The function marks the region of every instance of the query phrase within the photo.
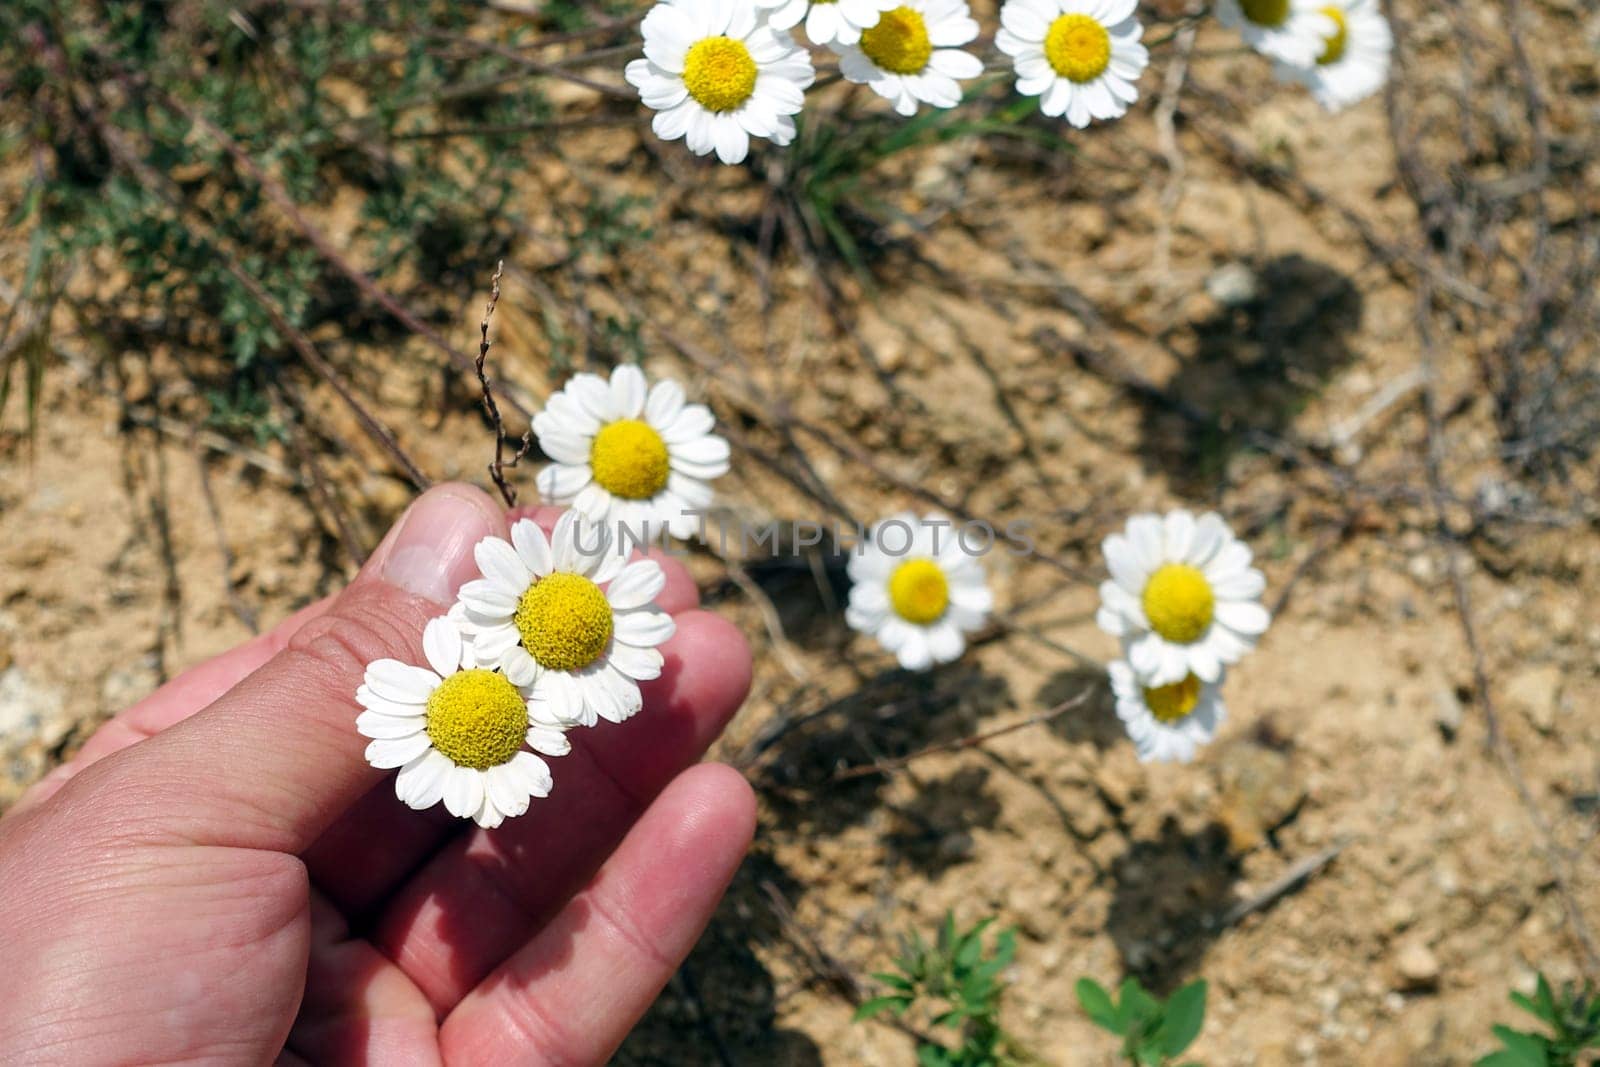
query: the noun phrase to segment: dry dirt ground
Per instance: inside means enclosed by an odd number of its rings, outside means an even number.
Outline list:
[[[717,171],[616,129],[575,135],[529,168],[528,204],[612,190],[654,235],[625,253],[587,251],[547,229],[514,245],[497,321],[499,373],[537,403],[559,383],[550,322],[579,335],[609,315],[642,323],[644,366],[709,398],[739,445],[720,498],[731,520],[870,519],[928,501],[995,522],[1030,520],[1045,558],[989,557],[1003,621],[957,665],[909,678],[841,623],[841,562],[817,551],[729,566],[704,546],[690,560],[707,600],[739,622],[757,649],[755,692],[713,755],[739,765],[763,797],[756,846],[701,945],[617,1062],[907,1065],[912,1045],[896,1028],[851,1022],[852,1000],[887,963],[896,932],[994,915],[1021,933],[1003,1018],[1048,1063],[1113,1063],[1111,1049],[1074,1006],[1072,982],[1134,973],[1167,990],[1196,975],[1210,979],[1212,1014],[1193,1056],[1208,1064],[1463,1064],[1489,1050],[1488,1024],[1511,1019],[1507,990],[1581,975],[1585,956],[1569,905],[1599,926],[1600,540],[1593,522],[1518,525],[1499,538],[1442,541],[1428,500],[1414,272],[1377,254],[1355,222],[1398,246],[1415,240],[1417,212],[1399,187],[1381,99],[1330,119],[1208,26],[1196,42],[1178,137],[1167,144],[1151,108],[1080,138],[1081,154],[1047,161],[1015,145],[958,141],[894,159],[873,178],[901,218],[879,237],[871,287],[781,247],[769,271],[754,237],[763,187],[745,171]],[[191,433],[161,350],[117,353],[108,372],[64,334],[37,439],[29,444],[12,411],[0,443],[0,809],[119,707],[343,581],[354,565],[283,450]],[[1179,506],[1219,509],[1256,549],[1278,617],[1259,650],[1228,678],[1226,728],[1192,767],[1141,767],[1097,684],[1094,664],[1116,651],[1092,623],[1101,539],[1131,511]],[[479,478],[491,442],[463,383],[444,388],[432,351],[402,336],[352,351],[353,376],[430,476]],[[1443,337],[1437,356],[1443,483],[1462,501],[1503,492],[1492,406],[1462,339]],[[1597,123],[1600,17],[1583,4],[1535,6],[1530,39],[1557,131]],[[409,496],[331,398],[321,398],[331,432],[352,445],[325,460],[355,541],[370,546]],[[839,773],[1026,719],[1088,687],[1095,698],[1053,721],[865,775]],[[1429,78],[1455,78],[1450,18],[1409,4],[1410,44]],[[1458,609],[1455,573],[1465,589],[1497,721],[1529,794],[1488,746],[1488,718]],[[1277,162],[1330,199],[1252,177],[1229,150]],[[483,296],[464,293],[450,339],[469,350]],[[1500,5],[1462,12],[1477,40],[1504,39]],[[590,337],[573,361],[601,363],[618,353]],[[1156,95],[1173,53],[1163,49],[1145,84]],[[1260,896],[1304,864],[1304,884]],[[1220,413],[1220,432],[1189,416]]]

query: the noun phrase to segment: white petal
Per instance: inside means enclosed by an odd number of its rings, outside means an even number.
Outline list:
[[[619,418],[635,419],[643,412],[647,389],[644,375],[636,364],[622,364],[613,371],[609,384],[612,405]]]
[[[1163,565],[1166,561],[1163,555],[1164,537],[1164,528],[1160,518],[1153,515],[1140,515],[1130,519],[1127,525],[1127,536],[1139,562],[1148,571],[1153,571]]]
[[[482,574],[502,587],[511,590],[525,590],[532,580],[531,570],[519,556],[512,544],[498,537],[491,536],[483,539],[474,547],[474,558]]]
[[[552,569],[552,556],[550,544],[542,528],[533,520],[525,518],[514,524],[511,530],[512,542],[520,559],[533,575],[540,577],[548,575]]]
[[[926,635],[919,629],[915,629],[907,634],[904,642],[897,651],[897,659],[902,668],[912,671],[928,670],[934,662]]]
[[[641,648],[613,641],[606,653],[606,659],[614,668],[624,675],[638,681],[648,681],[659,677],[664,663],[664,658],[661,652],[655,648]]]
[[[483,799],[483,784],[480,772],[470,767],[456,766],[451,769],[445,784],[443,799],[446,807],[452,815],[463,818],[470,818],[479,810]]]
[[[514,590],[501,586],[496,580],[484,578],[465,583],[458,592],[459,601],[466,607],[470,619],[477,617],[497,619],[507,618],[516,610],[521,594],[526,589]]]
[[[1114,534],[1103,540],[1102,549],[1107,565],[1115,584],[1134,596],[1140,596],[1150,574],[1126,537]]]
[[[368,763],[375,768],[388,769],[401,767],[429,750],[431,743],[425,732],[418,732],[405,737],[372,740],[365,749],[365,757]]]
[[[530,797],[541,798],[549,796],[553,786],[553,781],[548,765],[536,755],[528,752],[518,752],[509,765],[517,774]]]
[[[488,798],[504,817],[516,817],[526,813],[530,805],[530,795],[526,789],[521,775],[508,763],[489,768],[485,773],[485,787]]]
[[[1176,510],[1166,515],[1164,523],[1164,558],[1175,561],[1186,559],[1194,536],[1196,525],[1193,515],[1185,510]]]
[[[1247,636],[1257,636],[1265,632],[1270,623],[1270,614],[1261,604],[1253,602],[1223,601],[1216,604],[1215,613],[1217,621],[1230,629]]]
[[[390,716],[369,711],[358,715],[356,722],[356,729],[361,735],[374,740],[389,740],[410,737],[424,730],[426,726],[426,717],[421,715],[405,717]]]
[[[420,758],[409,763],[399,771],[396,781],[396,794],[399,799],[413,809],[423,810],[436,804],[442,799],[445,784],[453,768],[453,764],[439,752],[430,750]]]
[[[715,417],[707,406],[699,404],[689,404],[682,408],[671,423],[658,428],[664,441],[670,445],[686,443],[709,434],[715,426]]]
[[[611,583],[607,591],[607,599],[615,610],[624,611],[645,607],[660,595],[665,585],[665,572],[655,560],[640,560],[627,565]]]
[[[592,445],[592,440],[552,430],[547,430],[538,434],[540,448],[548,457],[557,462],[572,465],[582,465],[588,462]]]
[[[644,409],[645,417],[649,424],[659,432],[661,428],[671,425],[681,411],[685,403],[683,388],[676,382],[668,379],[656,382],[651,388]]]
[[[434,671],[442,677],[455,673],[461,665],[463,646],[461,633],[453,622],[444,616],[430,620],[425,627],[423,637],[423,646],[425,657]]]
[[[671,616],[662,611],[643,610],[617,614],[615,621],[615,638],[620,642],[640,648],[648,648],[658,646],[672,637],[675,632],[675,623]]]
[[[592,473],[588,465],[550,464],[541,469],[536,478],[536,486],[542,498],[553,503],[567,503],[592,481]]]
[[[564,756],[571,751],[571,744],[563,730],[540,724],[530,725],[526,738],[528,746],[542,754],[554,757]]]
[[[525,688],[534,684],[539,674],[539,667],[531,655],[518,644],[506,650],[499,659],[499,665],[506,678],[519,688]]]
[[[424,710],[427,696],[415,701],[400,702],[387,699],[376,695],[366,684],[357,688],[356,701],[364,708],[381,714],[398,717],[409,717],[422,714]]]
[[[959,658],[965,647],[965,641],[959,629],[953,625],[942,623],[929,628],[928,637],[930,653],[936,663],[949,663]]]
[[[402,703],[424,703],[442,679],[431,671],[392,659],[381,659],[369,664],[366,669],[364,679],[367,686],[378,697]]]

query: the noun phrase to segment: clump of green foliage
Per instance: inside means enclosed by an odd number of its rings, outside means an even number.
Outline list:
[[[1197,980],[1180,988],[1164,1001],[1147,991],[1136,978],[1130,977],[1124,981],[1115,998],[1096,982],[1086,976],[1077,983],[1076,994],[1081,1006],[1095,1024],[1123,1039],[1121,1052],[1128,1062],[1139,1067],[1159,1067],[1172,1062],[1190,1047],[1201,1031],[1204,1023],[1208,986],[1204,980]]]
[[[920,1067],[1007,1067],[1031,1062],[1002,1027],[999,1017],[1001,999],[1006,987],[1001,975],[1016,956],[1015,930],[1001,930],[989,947],[984,936],[994,920],[988,917],[964,931],[958,931],[953,915],[947,915],[931,945],[916,932],[903,937],[893,971],[873,974],[889,991],[862,1003],[855,1014],[858,1021],[886,1013],[908,1020],[917,1019],[936,1029],[952,1032],[952,1041],[929,1037],[919,1038],[917,1056]]]
[[[1589,1059],[1580,1060],[1580,1053],[1600,1049],[1600,997],[1592,986],[1577,987],[1571,984],[1564,985],[1558,997],[1546,978],[1540,974],[1533,998],[1514,991],[1510,996],[1511,1002],[1543,1023],[1543,1032],[1520,1030],[1504,1025],[1493,1026],[1493,1033],[1504,1047],[1476,1061],[1476,1067],[1576,1067]]]
[[[212,401],[198,419],[255,438],[278,433],[271,409],[285,402],[285,372],[304,370],[296,338],[314,336],[336,362],[345,342],[395,327],[382,310],[357,293],[351,271],[360,272],[423,320],[455,314],[520,226],[510,208],[533,131],[552,114],[538,69],[524,59],[546,36],[609,16],[568,3],[555,20],[497,19],[479,7],[438,0],[363,0],[334,4],[249,0],[107,0],[91,4],[11,0],[0,5],[0,154],[27,161],[25,187],[7,224],[30,237],[29,267],[21,292],[5,294],[21,325],[39,326],[57,306],[71,310],[74,334],[105,354],[161,350],[188,380],[182,394]],[[0,338],[0,401],[18,380],[33,404],[42,372],[40,347]],[[309,238],[295,214],[322,230],[351,269],[342,269]]]

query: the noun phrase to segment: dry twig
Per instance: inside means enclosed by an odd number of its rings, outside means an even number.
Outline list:
[[[507,468],[515,468],[530,450],[532,441],[532,427],[525,432],[514,446],[504,424],[492,383],[486,372],[486,361],[491,345],[489,338],[489,326],[500,296],[500,284],[504,265],[503,261],[498,263],[492,279],[491,295],[480,324],[480,346],[473,366],[482,393],[482,405],[495,433],[495,454],[487,469],[508,508],[516,505],[517,491],[507,480],[504,473]]]

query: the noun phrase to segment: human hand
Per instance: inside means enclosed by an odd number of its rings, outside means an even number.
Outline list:
[[[346,591],[303,610],[272,631],[183,675],[101,728],[72,762],[47,775],[0,823],[0,1063],[216,1062],[601,1064],[650,1004],[696,941],[748,846],[754,827],[754,797],[741,776],[721,765],[694,765],[743,700],[751,670],[749,647],[729,623],[697,609],[696,588],[678,561],[659,557],[668,579],[658,603],[677,618],[661,678],[643,685],[645,710],[628,724],[572,732],[573,753],[552,762],[555,792],[492,833],[435,809],[414,813],[395,797],[392,775],[366,765],[353,696],[368,662],[387,656],[418,663],[424,622],[445,611],[458,585],[476,575],[471,548],[486,535],[508,536],[506,514],[477,489],[453,484],[432,489],[411,506]]]

